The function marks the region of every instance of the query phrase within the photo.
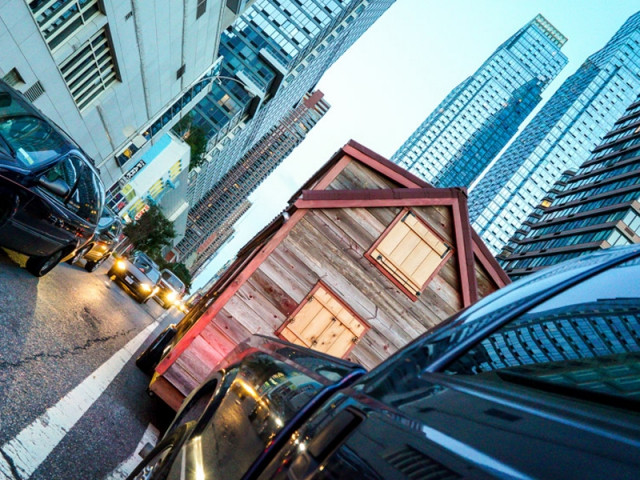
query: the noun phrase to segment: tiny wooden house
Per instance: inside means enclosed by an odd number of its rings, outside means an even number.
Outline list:
[[[216,364],[239,342],[254,333],[278,336],[289,341],[354,361],[371,368],[433,326],[509,282],[507,277],[469,224],[465,190],[457,188],[436,189],[389,161],[352,141],[335,154],[292,198],[287,209],[248,244],[195,310],[179,326],[178,338],[169,354],[158,365],[150,389],[176,409],[184,397],[209,374]]]

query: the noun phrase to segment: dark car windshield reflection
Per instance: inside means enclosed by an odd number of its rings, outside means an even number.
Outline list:
[[[3,110],[0,106],[0,136],[12,150],[16,160],[26,167],[32,167],[47,163],[68,151],[71,147],[63,136],[58,133],[45,121],[35,116],[25,114],[8,116],[3,115]]]

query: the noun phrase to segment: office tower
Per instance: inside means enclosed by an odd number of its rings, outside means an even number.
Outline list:
[[[115,184],[136,164],[147,149],[168,130],[183,111],[187,111],[206,94],[210,82],[200,80],[212,67],[217,59],[220,34],[245,7],[246,1],[186,0],[182,2],[167,0],[144,1],[140,0],[36,0],[0,2],[0,76],[25,94],[33,103],[71,135],[94,160],[107,189]]]
[[[474,227],[494,254],[500,252],[509,239],[564,171],[568,169],[576,169],[633,100],[640,89],[640,12],[630,17],[603,48],[589,57],[575,73],[565,81],[515,140],[487,171],[470,193],[469,202],[470,216]]]
[[[566,64],[568,59],[559,51],[566,41],[565,37],[540,14],[500,45],[476,72],[451,91],[448,95],[398,150],[392,157],[392,161],[438,187],[469,186],[473,181],[515,134],[519,126],[541,100],[540,94],[557,75]]]
[[[499,258],[508,274],[514,279],[553,264],[597,250],[616,245],[640,243],[640,96],[627,109],[601,143],[577,170],[565,176],[515,234]]]
[[[236,232],[234,225],[239,219],[252,205],[248,200],[246,200],[231,212],[229,216],[220,226],[219,231],[212,233],[198,249],[198,254],[194,262],[190,265],[189,270],[191,274],[194,278],[201,273],[207,267],[209,263],[214,257],[216,253],[232,240]]]
[[[307,134],[328,111],[330,105],[324,100],[322,91],[315,91],[304,96],[303,100],[247,152],[241,160],[234,166],[218,181],[204,198],[194,205],[189,214],[186,236],[175,248],[176,260],[184,263],[192,269],[196,269],[220,247],[219,243],[209,245],[207,239],[214,235],[223,236],[225,228],[229,229],[232,225],[224,227],[224,223],[243,203],[255,189],[304,139]]]
[[[352,0],[348,1],[328,0],[256,0],[222,37],[220,51],[224,58],[221,68],[222,77],[213,87],[211,92],[192,112],[192,124],[206,131],[209,140],[207,161],[190,173],[189,200],[192,205],[203,199],[228,171],[242,159],[249,149],[298,104],[305,94],[313,89],[325,71],[387,10],[394,0]]]

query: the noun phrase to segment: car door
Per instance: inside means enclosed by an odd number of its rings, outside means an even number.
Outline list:
[[[68,215],[65,206],[66,197],[57,194],[36,183],[32,185],[24,185],[21,191],[19,206],[11,221],[18,234],[17,238],[23,245],[16,245],[16,249],[31,255],[46,256],[69,244],[73,237],[69,230],[67,219]],[[79,176],[78,168],[66,157],[36,174],[51,182],[62,180],[73,190]]]
[[[101,182],[80,152],[72,152],[68,156],[79,175],[75,186],[66,200],[65,220],[68,232],[73,235],[72,241],[74,241],[79,245],[83,245],[89,241],[94,234],[103,208],[103,190]]]

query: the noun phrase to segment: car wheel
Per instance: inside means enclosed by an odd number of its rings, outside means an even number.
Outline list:
[[[37,277],[43,276],[53,269],[60,261],[63,257],[63,250],[59,250],[48,256],[33,256],[29,258],[26,264],[26,269],[32,274]]]
[[[86,271],[90,273],[95,271],[98,268],[99,264],[98,262],[92,261],[87,261],[84,267]]]
[[[91,247],[91,245],[85,245],[85,246],[77,250],[73,257],[69,258],[66,262],[68,264],[72,265],[78,261],[88,252]]]
[[[176,459],[182,446],[187,438],[188,434],[195,424],[195,421],[190,424],[187,424],[180,428],[173,434],[161,441],[133,471],[126,480],[162,480],[166,479],[173,463]]]

